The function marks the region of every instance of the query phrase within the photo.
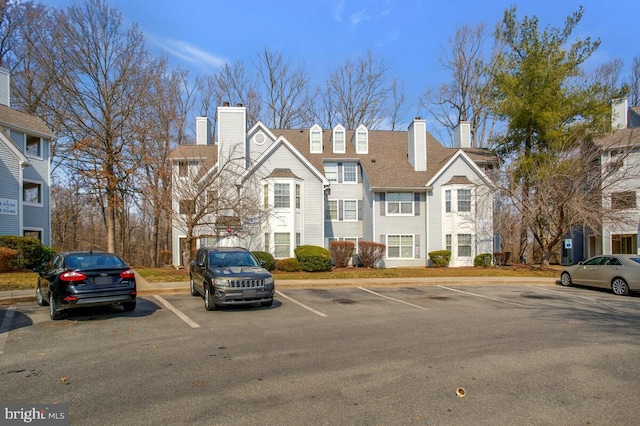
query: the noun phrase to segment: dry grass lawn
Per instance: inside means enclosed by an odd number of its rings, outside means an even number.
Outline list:
[[[561,267],[556,265],[546,268],[541,268],[537,266],[513,265],[504,267],[479,268],[473,267],[451,268],[400,268],[378,269],[348,268],[338,268],[328,272],[309,273],[303,272],[292,273],[274,272],[275,280],[298,279],[343,279],[366,278],[400,278],[423,277],[465,277],[488,276],[535,277],[558,277]],[[0,273],[0,290],[34,289],[37,282],[37,273],[29,271],[16,271],[14,272]],[[149,282],[188,282],[188,270],[183,269],[177,270],[169,268],[133,268]]]

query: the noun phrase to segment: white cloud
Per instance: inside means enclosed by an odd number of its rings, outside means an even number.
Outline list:
[[[334,17],[336,21],[340,22],[342,18],[342,13],[344,9],[345,4],[344,0],[337,2],[335,9],[334,7]]]
[[[358,25],[361,22],[365,20],[369,20],[371,18],[370,17],[366,15],[366,11],[364,9],[360,11],[352,14],[350,17],[351,24],[354,26]]]
[[[148,34],[147,38],[170,55],[174,56],[189,63],[198,64],[209,66],[216,68],[221,68],[227,62],[224,58],[218,57],[200,49],[190,43],[180,40],[173,40],[150,36]]]

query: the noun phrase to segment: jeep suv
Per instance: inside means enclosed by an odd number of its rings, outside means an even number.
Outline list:
[[[218,306],[243,305],[258,304],[267,307],[272,305],[275,289],[273,277],[253,255],[250,251],[242,248],[218,247],[205,247],[198,250],[194,259],[190,265],[190,292],[192,296],[200,296],[204,298],[205,308],[210,311],[216,310]]]

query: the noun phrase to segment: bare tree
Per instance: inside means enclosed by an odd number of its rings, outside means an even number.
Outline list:
[[[202,101],[203,106],[218,105],[222,105],[224,101],[233,104],[241,104],[245,106],[247,111],[247,124],[249,127],[256,123],[260,118],[261,108],[261,101],[256,78],[248,74],[243,63],[239,60],[230,65],[226,63],[219,72],[209,77],[203,77],[200,81],[200,87],[206,87],[206,92],[202,95],[214,96],[215,103],[211,102],[210,98]]]
[[[402,86],[396,78],[394,78],[391,87],[391,107],[389,120],[390,122],[390,130],[396,130],[396,127],[400,124],[400,120],[401,120],[407,116],[406,99],[407,101],[406,95]]]
[[[137,126],[135,131],[139,146],[138,155],[141,159],[137,186],[140,190],[136,198],[136,212],[141,216],[131,225],[140,227],[149,233],[151,259],[149,264],[158,266],[160,261],[160,251],[170,249],[171,207],[171,166],[170,153],[175,146],[186,143],[188,139],[185,131],[187,116],[195,101],[192,85],[189,81],[187,71],[179,69],[173,71],[169,70],[166,58],[160,58],[151,69],[153,73],[151,88],[147,94],[146,108],[139,110],[138,118],[135,122]]]
[[[327,117],[325,123],[332,127],[334,120],[349,129],[353,129],[362,124],[371,129],[375,129],[384,124],[388,119],[390,112],[389,100],[392,90],[391,84],[388,80],[388,68],[384,61],[376,58],[370,51],[363,56],[356,59],[348,58],[343,65],[331,73],[326,85],[325,97],[326,111],[333,110],[335,115],[330,121]]]
[[[173,175],[173,223],[185,236],[182,254],[185,265],[191,260],[196,239],[233,237],[242,239],[251,237],[255,225],[259,225],[263,221],[265,211],[260,194],[262,188],[259,182],[260,177],[254,174],[247,174],[244,157],[234,150],[226,155],[223,161],[213,163],[211,160],[217,147],[210,145],[181,146],[172,155],[178,171]]]
[[[623,85],[621,81],[621,74],[625,63],[620,59],[613,59],[597,67],[594,71],[592,80],[600,83],[602,87],[600,94],[604,102],[609,102],[620,93]]]
[[[65,142],[59,146],[71,160],[67,166],[83,177],[99,195],[98,199],[104,204],[108,251],[116,252],[116,213],[124,208],[122,194],[131,188],[131,177],[138,167],[139,159],[135,154],[134,124],[135,111],[143,106],[150,84],[145,67],[149,61],[142,34],[134,25],[125,32],[121,26],[122,15],[103,0],[88,0],[82,5],[73,5],[58,16],[57,27],[60,32],[56,47],[61,56],[57,71],[56,89],[60,91],[62,102],[57,112]]]
[[[257,70],[263,88],[264,100],[266,104],[268,118],[265,124],[272,128],[282,129],[299,127],[311,124],[307,112],[313,101],[309,94],[309,79],[306,72],[302,66],[293,68],[290,62],[283,57],[282,53],[265,48],[258,56]]]
[[[477,147],[485,146],[492,133],[495,120],[490,111],[491,93],[491,77],[500,52],[500,46],[496,43],[488,46],[491,34],[486,30],[485,25],[481,24],[475,27],[464,25],[458,27],[454,36],[449,39],[449,45],[440,61],[443,67],[449,75],[450,80],[437,88],[432,87],[420,98],[420,103],[447,132],[449,140],[454,128],[462,121],[470,122],[472,146]]]

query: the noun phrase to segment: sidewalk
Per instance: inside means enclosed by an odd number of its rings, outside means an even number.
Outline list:
[[[438,277],[428,278],[374,278],[353,280],[343,279],[276,280],[276,290],[311,288],[362,287],[375,286],[422,286],[445,285],[507,285],[511,284],[526,285],[556,285],[557,278],[489,277]],[[176,294],[189,292],[189,282],[173,282],[151,283],[136,273],[138,296],[146,296],[158,294]],[[20,290],[0,291],[0,306],[13,303],[35,301],[35,290]]]

